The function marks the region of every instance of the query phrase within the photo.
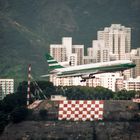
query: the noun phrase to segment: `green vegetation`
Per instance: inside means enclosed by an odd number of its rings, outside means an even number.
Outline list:
[[[123,100],[131,100],[137,94],[139,94],[139,92],[133,91],[127,91],[123,90],[118,92],[113,92],[110,90],[106,88],[100,87],[94,87],[96,88],[90,87],[83,87],[79,86],[67,87],[55,87],[53,84],[53,83],[46,81],[39,81],[37,82],[42,91],[42,93],[36,94],[35,95],[35,91],[37,87],[31,82],[31,88],[32,98],[30,101],[31,104],[35,99],[44,99],[43,93],[48,99],[49,97],[50,99],[51,95],[62,95],[67,97],[67,99],[74,100],[97,100],[95,99],[102,100],[108,100],[112,99]],[[11,122],[16,123],[18,123],[26,119],[29,113],[31,116],[31,111],[26,108],[27,90],[27,83],[28,82],[24,81],[20,83],[19,84],[19,85],[16,92],[12,94],[7,95],[1,102],[0,100],[0,133],[1,133],[6,125]],[[39,114],[42,120],[46,120],[48,112],[44,109],[39,111]],[[140,119],[138,117],[138,116],[135,116],[134,120]]]
[[[41,119],[45,120],[47,117],[48,113],[46,109],[41,109],[39,112],[39,114],[41,118]]]

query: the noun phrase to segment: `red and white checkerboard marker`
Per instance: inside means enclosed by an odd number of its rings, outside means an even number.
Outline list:
[[[59,104],[59,114],[58,119],[61,120],[68,120],[79,121],[83,121],[90,120],[88,121],[98,120],[102,120],[103,118],[103,113],[104,101],[100,100],[63,100],[65,101],[60,101]]]

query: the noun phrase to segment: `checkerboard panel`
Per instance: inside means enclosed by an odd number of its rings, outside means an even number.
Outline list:
[[[102,120],[103,118],[103,113],[104,101],[100,100],[63,100],[65,101],[60,101],[59,104],[59,114],[58,119],[61,120],[69,120],[78,121],[82,121],[91,120],[89,121],[98,120]]]

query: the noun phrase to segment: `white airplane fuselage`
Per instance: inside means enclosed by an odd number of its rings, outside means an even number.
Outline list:
[[[83,65],[73,66],[65,68],[61,68],[55,69],[51,71],[50,70],[50,74],[53,74],[57,76],[58,77],[68,77],[81,76],[82,80],[83,79],[95,78],[94,77],[95,74],[111,72],[121,71],[125,71],[124,70],[132,68],[136,66],[132,61],[128,60],[120,60],[116,61],[104,62],[100,63],[88,64]]]

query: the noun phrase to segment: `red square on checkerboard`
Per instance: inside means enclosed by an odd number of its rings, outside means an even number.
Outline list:
[[[87,108],[83,108],[83,111],[87,111]]]
[[[91,104],[87,104],[87,108],[91,108]]]
[[[67,104],[64,104],[64,107],[67,107]]]
[[[63,111],[63,108],[59,108],[59,111]]]
[[[100,99],[99,104],[103,104],[104,102],[105,101],[101,100]]]
[[[91,104],[95,104],[95,101],[93,100],[92,99]]]
[[[75,114],[75,118],[79,117],[78,116],[78,114]]]
[[[103,111],[103,108],[99,108],[99,111]]]
[[[79,111],[79,108],[75,108],[75,111]]]
[[[88,101],[84,100],[83,104],[87,104],[87,102]]]
[[[71,107],[75,107],[75,104],[72,104]]]
[[[95,114],[99,114],[99,111],[95,111]]]
[[[63,104],[63,101],[59,101],[59,104]]]
[[[79,102],[80,101],[76,100],[76,104],[79,104]]]
[[[67,108],[67,111],[71,111],[71,108]]]
[[[70,114],[67,114],[67,117],[70,118]]]
[[[58,117],[61,118],[64,116],[61,114],[60,113]]]
[[[99,104],[95,104],[95,108],[98,108],[99,106]]]
[[[91,111],[95,111],[95,108],[91,108]]]

